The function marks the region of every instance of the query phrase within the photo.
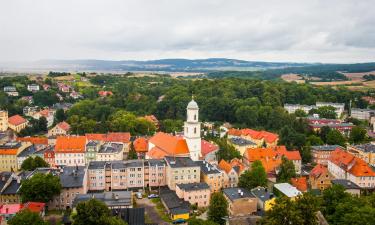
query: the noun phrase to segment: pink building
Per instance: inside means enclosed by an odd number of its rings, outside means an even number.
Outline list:
[[[210,188],[208,184],[201,182],[203,183],[198,183],[178,184],[176,186],[176,193],[179,198],[183,199],[193,205],[195,205],[198,207],[206,207],[209,205],[210,197],[211,191],[210,193]]]

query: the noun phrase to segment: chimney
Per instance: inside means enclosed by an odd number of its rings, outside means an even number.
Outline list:
[[[240,188],[239,190],[238,188],[238,194],[242,193],[241,192]]]
[[[17,176],[17,183],[20,184],[21,182],[21,177],[19,176]]]

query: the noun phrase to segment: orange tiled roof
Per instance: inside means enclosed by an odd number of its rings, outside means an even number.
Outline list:
[[[41,202],[26,202],[23,208],[24,210],[25,208],[30,210],[30,211],[35,213],[39,213],[44,210],[44,208],[46,204]]]
[[[226,161],[222,159],[218,165],[218,167],[222,170],[224,170],[227,174],[230,173],[231,169],[232,171],[232,166]]]
[[[238,166],[239,168],[239,173],[242,173],[246,168],[245,166],[239,159],[235,158],[231,160],[230,164],[232,168]]]
[[[241,130],[233,128],[232,128],[228,130],[228,135],[239,136],[241,136],[242,132],[241,134]]]
[[[33,144],[48,145],[48,138],[46,137],[17,137],[17,141],[26,142],[31,142]]]
[[[372,169],[366,162],[359,158],[345,151],[338,149],[336,149],[336,150],[332,152],[329,159],[330,161],[346,171],[356,176],[375,176],[375,172]]]
[[[0,149],[0,155],[17,155],[18,149]]]
[[[311,170],[310,175],[311,176],[312,176],[316,178],[320,177],[319,176],[328,172],[328,168],[326,166],[319,164],[318,164]]]
[[[210,153],[219,149],[219,147],[215,144],[214,144],[202,139],[201,142],[201,154],[203,157]]]
[[[148,158],[155,159],[162,159],[166,156],[168,156],[168,154],[164,151],[157,147],[155,147],[151,148],[146,154],[150,157]]]
[[[101,134],[86,134],[86,138],[89,140],[101,141],[108,142],[116,142],[129,143],[130,141],[130,133],[128,132],[113,132],[115,133]]]
[[[156,147],[170,156],[177,155],[189,154],[189,150],[186,141],[181,137],[172,136],[172,135],[161,132],[159,132],[153,136],[149,141],[149,143],[153,143]]]
[[[141,137],[134,140],[133,145],[136,152],[147,152],[148,150],[148,142],[146,138],[142,137]]]
[[[85,152],[86,140],[87,140],[85,136],[58,136],[56,140],[55,151],[57,153],[83,153]]]
[[[43,109],[45,110],[41,110],[39,113],[40,115],[44,117],[48,117],[49,115],[49,110],[47,109]]]
[[[291,181],[292,185],[298,189],[299,190],[303,192],[307,191],[308,188],[307,181],[306,177],[300,177],[298,178],[292,178]]]
[[[8,123],[13,125],[16,126],[20,125],[27,122],[28,121],[21,116],[19,115],[15,115],[13,116],[8,118]]]
[[[229,129],[228,133],[229,135],[238,136],[249,136],[253,139],[255,139],[259,140],[264,139],[266,143],[272,143],[276,141],[279,137],[278,135],[267,131],[258,131],[251,129],[248,128],[242,129],[241,130],[232,128],[233,129]]]
[[[66,131],[69,131],[70,129],[70,125],[66,122],[65,121],[58,123],[57,126]]]

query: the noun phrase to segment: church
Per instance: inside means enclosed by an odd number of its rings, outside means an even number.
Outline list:
[[[187,117],[183,129],[183,136],[175,136],[167,133],[159,132],[149,139],[148,144],[148,151],[146,154],[146,159],[161,159],[166,156],[183,157],[189,157],[193,160],[196,161],[208,158],[208,161],[214,160],[216,159],[215,152],[219,149],[216,145],[201,139],[201,124],[199,121],[199,108],[197,102],[192,99],[187,106]]]

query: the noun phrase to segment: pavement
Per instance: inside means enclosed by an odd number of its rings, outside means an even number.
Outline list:
[[[145,211],[152,222],[161,225],[170,225],[170,223],[166,222],[161,218],[156,210],[156,206],[150,199],[146,198],[141,198],[143,199],[136,199],[137,203],[137,206],[146,208],[145,209]]]

